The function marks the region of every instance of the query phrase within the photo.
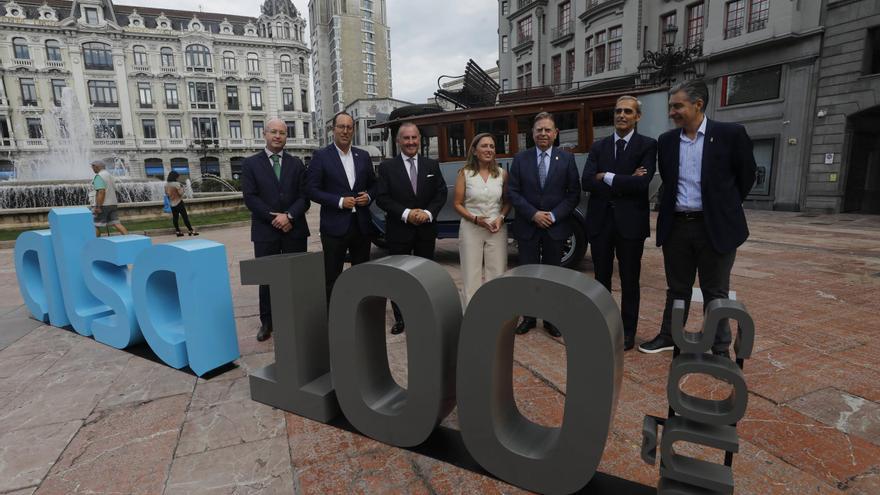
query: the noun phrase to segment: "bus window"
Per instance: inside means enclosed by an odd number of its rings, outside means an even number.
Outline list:
[[[510,154],[510,138],[508,126],[508,122],[506,118],[498,119],[478,121],[475,122],[475,134],[485,133],[489,133],[493,135],[495,141],[496,155],[503,155]]]
[[[421,135],[421,146],[420,155],[436,160],[439,159],[439,148],[438,127],[435,125],[425,125],[418,127]]]
[[[579,132],[578,111],[556,112],[554,116],[558,133],[557,140],[553,145],[571,151],[578,147],[579,143],[578,134]]]
[[[593,143],[603,138],[611,135],[614,131],[614,110],[610,108],[608,109],[600,109],[592,111]]]
[[[465,130],[464,123],[451,123],[447,125],[447,152],[449,158],[464,158],[466,155],[467,145],[465,135]]]
[[[528,148],[535,146],[532,132],[534,115],[524,115],[522,116],[517,116],[517,142],[518,150],[522,151]]]

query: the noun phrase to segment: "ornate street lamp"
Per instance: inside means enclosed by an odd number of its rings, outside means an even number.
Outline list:
[[[700,44],[690,47],[674,48],[674,41],[678,28],[671,24],[664,31],[664,39],[669,40],[658,52],[646,51],[644,58],[638,67],[639,84],[645,86],[652,84],[670,85],[676,81],[676,74],[682,72],[686,80],[702,76],[705,70],[705,61],[701,60],[702,48]]]

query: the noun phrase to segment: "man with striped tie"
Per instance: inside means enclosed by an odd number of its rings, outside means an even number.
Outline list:
[[[304,216],[310,205],[307,197],[305,168],[301,160],[283,151],[287,137],[287,124],[279,118],[273,118],[267,122],[264,132],[266,149],[247,158],[242,165],[241,187],[245,203],[252,214],[251,233],[255,257],[259,257],[285,253],[306,252],[309,229]],[[264,341],[272,335],[272,323],[269,286],[261,285],[259,289],[259,303],[261,327],[257,335],[257,341]]]
[[[574,157],[571,153],[554,146],[558,133],[553,115],[542,111],[534,118],[533,135],[535,146],[518,153],[514,158],[509,172],[508,187],[509,200],[516,212],[512,225],[513,236],[518,242],[519,265],[534,264],[560,265],[564,241],[573,233],[569,217],[578,203],[581,194],[578,173]],[[537,325],[535,317],[524,316],[516,330],[517,334],[524,334]],[[558,337],[562,334],[552,323],[545,321],[544,326],[551,336]]]

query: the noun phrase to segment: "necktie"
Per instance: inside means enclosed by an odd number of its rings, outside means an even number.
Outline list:
[[[546,160],[547,155],[546,152],[541,152],[538,166],[539,180],[541,188],[543,188],[547,177],[548,172]]]
[[[279,157],[278,155],[273,155],[272,154],[271,159],[273,163],[273,169],[276,176],[276,178],[280,180],[281,170],[281,166],[280,162]]]
[[[626,145],[626,141],[623,139],[618,139],[616,143],[616,147],[615,162],[619,163],[625,150]]]
[[[409,166],[409,172],[411,184],[414,193],[417,193],[417,171],[414,159],[412,157],[408,158]]]

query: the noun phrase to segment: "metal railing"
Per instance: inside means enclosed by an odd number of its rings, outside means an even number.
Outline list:
[[[557,26],[551,30],[551,42],[556,41],[569,35],[573,35],[574,31],[574,25],[573,21],[570,21]]]

